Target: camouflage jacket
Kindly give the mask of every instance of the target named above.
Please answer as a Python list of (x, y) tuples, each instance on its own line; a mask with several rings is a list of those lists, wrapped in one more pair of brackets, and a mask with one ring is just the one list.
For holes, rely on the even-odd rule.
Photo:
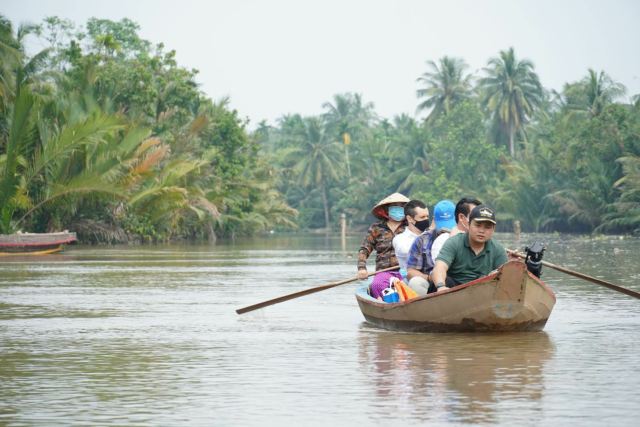
[(405, 230), (406, 224), (401, 224), (393, 233), (384, 220), (375, 223), (370, 226), (358, 252), (358, 270), (362, 269), (366, 269), (366, 261), (372, 252), (376, 251), (376, 270), (384, 269), (399, 264), (395, 254), (392, 242), (393, 238)]

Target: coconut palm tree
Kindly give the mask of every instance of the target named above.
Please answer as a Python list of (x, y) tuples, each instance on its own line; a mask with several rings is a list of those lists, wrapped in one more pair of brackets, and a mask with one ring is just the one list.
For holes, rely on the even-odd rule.
[(352, 137), (358, 133), (364, 131), (374, 118), (373, 107), (373, 103), (364, 103), (361, 94), (345, 93), (347, 94), (338, 94), (333, 97), (333, 103), (329, 102), (324, 103), (323, 108), (327, 111), (324, 115), (327, 125), (327, 131), (336, 133), (337, 136), (342, 136), (344, 132), (349, 132)]
[(417, 107), (418, 112), (431, 109), (427, 120), (432, 120), (440, 114), (447, 114), (456, 103), (468, 98), (471, 93), (471, 82), (472, 76), (464, 73), (468, 66), (462, 59), (443, 56), (437, 64), (433, 61), (428, 61), (429, 70), (420, 76), (416, 81), (425, 86), (416, 91), (418, 99), (424, 99)]
[(563, 93), (566, 99), (566, 105), (568, 109), (580, 112), (586, 112), (592, 117), (600, 115), (606, 106), (612, 103), (618, 98), (626, 93), (626, 89), (624, 85), (615, 81), (603, 71), (597, 72), (592, 69), (588, 69), (588, 75), (579, 82), (565, 85)]
[(422, 131), (423, 129), (413, 118), (405, 114), (393, 118), (393, 125), (387, 132), (390, 141), (391, 151), (389, 158), (402, 159), (392, 171), (384, 173), (386, 174), (390, 183), (395, 183), (399, 181), (397, 191), (403, 192), (407, 194), (411, 193), (414, 189), (418, 189), (427, 181), (426, 174), (429, 172), (430, 166), (427, 152), (428, 148)]
[(295, 157), (296, 161), (294, 171), (302, 187), (310, 191), (315, 189), (319, 191), (322, 201), (326, 229), (330, 227), (330, 207), (328, 194), (329, 186), (341, 177), (341, 165), (339, 143), (327, 136), (322, 122), (318, 117), (304, 118), (300, 136), (299, 144), (290, 151), (289, 155)]
[(351, 178), (351, 167), (349, 159), (349, 148), (351, 141), (366, 138), (366, 134), (370, 124), (374, 118), (373, 107), (373, 103), (364, 103), (360, 94), (355, 94), (347, 93), (345, 94), (338, 94), (333, 97), (333, 103), (327, 102), (322, 105), (326, 112), (323, 116), (326, 124), (327, 132), (343, 143), (347, 170), (347, 176)]
[(495, 124), (508, 138), (508, 145), (511, 156), (515, 158), (515, 140), (518, 133), (523, 133), (524, 127), (529, 121), (537, 108), (541, 105), (544, 99), (544, 91), (531, 61), (516, 59), (513, 47), (505, 51), (500, 51), (499, 56), (488, 60), (488, 66), (483, 69), (487, 76), (479, 80), (479, 87), (482, 93), (482, 102), (492, 116)]

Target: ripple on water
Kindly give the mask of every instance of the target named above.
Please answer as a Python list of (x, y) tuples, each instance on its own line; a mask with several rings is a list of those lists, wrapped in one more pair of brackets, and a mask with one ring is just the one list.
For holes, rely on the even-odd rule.
[[(597, 424), (606, 419), (613, 425), (633, 425), (638, 412), (640, 374), (634, 368), (640, 360), (640, 311), (636, 300), (545, 268), (543, 277), (557, 293), (557, 304), (543, 333), (497, 334), (401, 334), (381, 330), (364, 323), (353, 295), (355, 282), (240, 316), (234, 314), (236, 308), (355, 275), (353, 258), (347, 258), (338, 241), (288, 238), (243, 246), (89, 249), (38, 263), (0, 262), (0, 398), (0, 423), (20, 425), (83, 424), (148, 424), (253, 425), (294, 423), (303, 425), (438, 424), (468, 424), (536, 425)], [(548, 242), (547, 260), (636, 289), (640, 268), (632, 257), (640, 248), (638, 239), (593, 242), (579, 237), (543, 236)], [(349, 241), (354, 251), (359, 241)]]

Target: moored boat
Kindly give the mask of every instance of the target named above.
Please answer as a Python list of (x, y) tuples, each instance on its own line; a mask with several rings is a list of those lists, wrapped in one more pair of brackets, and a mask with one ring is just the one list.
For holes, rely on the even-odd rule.
[(411, 332), (492, 331), (534, 331), (543, 329), (550, 315), (556, 300), (554, 293), (538, 278), (529, 272), (524, 262), (513, 259), (488, 275), (468, 283), (436, 293), (430, 294), (402, 302), (394, 303), (381, 302), (368, 295), (367, 285), (360, 287), (356, 293), (357, 301), (366, 320), (370, 323), (386, 329)]
[(53, 253), (63, 250), (64, 245), (76, 242), (77, 240), (76, 233), (65, 231), (64, 232), (48, 233), (18, 233), (7, 235), (0, 235), (0, 256), (15, 255), (39, 255)]

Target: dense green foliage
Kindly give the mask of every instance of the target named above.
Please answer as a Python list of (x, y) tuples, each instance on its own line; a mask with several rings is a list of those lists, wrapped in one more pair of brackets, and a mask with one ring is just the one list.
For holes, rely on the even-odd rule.
[[(277, 190), (270, 167), (257, 156), (258, 146), (250, 137), (237, 113), (228, 109), (225, 100), (213, 102), (200, 92), (195, 79), (197, 72), (179, 67), (174, 54), (139, 38), (137, 25), (126, 19), (119, 22), (91, 19), (84, 30), (77, 30), (70, 22), (50, 17), (40, 26), (22, 26), (15, 31), (10, 22), (2, 18), (0, 24), (0, 232), (9, 233), (21, 229), (28, 231), (51, 231), (66, 228), (80, 232), (85, 241), (120, 241), (134, 239), (157, 241), (180, 238), (214, 238), (271, 229), (278, 226), (294, 227), (296, 211), (288, 206)], [(46, 40), (50, 46), (30, 58), (25, 52), (25, 38), (30, 35)]]
[[(395, 191), (420, 199), (432, 206), (443, 198), (457, 200), (464, 195), (473, 195), (498, 208), (502, 228), (508, 228), (511, 220), (519, 220), (525, 231), (615, 232), (640, 233), (640, 158), (640, 110), (637, 95), (633, 105), (619, 102), (626, 89), (605, 73), (588, 70), (583, 80), (565, 85), (562, 93), (546, 91), (540, 83), (532, 61), (517, 58), (514, 49), (510, 48), (489, 59), (486, 67), (479, 76), (465, 74), (467, 66), (462, 59), (446, 57), (427, 63), (428, 70), (418, 78), (418, 110), (429, 110), (428, 117), (420, 122), (402, 114), (391, 121), (377, 117), (371, 104), (364, 103), (361, 96), (349, 93), (334, 96), (333, 102), (325, 104), (326, 113), (317, 117), (284, 116), (275, 128), (263, 124), (255, 133), (278, 172), (278, 187), (286, 196), (288, 203), (301, 211), (300, 224), (305, 227), (336, 226), (339, 213), (345, 212), (355, 224), (365, 225), (371, 218), (367, 214), (376, 201)], [(327, 158), (322, 160), (311, 147), (300, 148), (313, 140), (303, 137), (308, 122), (323, 126), (323, 150)], [(311, 182), (296, 166), (300, 161), (313, 168), (315, 185), (300, 186), (302, 179)]]
[[(625, 88), (602, 71), (586, 70), (584, 79), (566, 84), (561, 93), (544, 90), (530, 60), (518, 58), (513, 48), (498, 53), (478, 75), (468, 74), (464, 60), (450, 57), (427, 62), (427, 71), (417, 78), (417, 110), (429, 113), (423, 121), (402, 114), (391, 119), (378, 118), (373, 105), (354, 93), (337, 94), (323, 105), (324, 114), (308, 118), (295, 114), (281, 117), (274, 127), (263, 122), (250, 134), (237, 112), (229, 109), (226, 100), (212, 101), (198, 89), (197, 72), (177, 65), (174, 52), (140, 38), (135, 22), (91, 19), (82, 29), (60, 18), (48, 18), (40, 25), (15, 27), (0, 16), (0, 232), (78, 230), (86, 241), (210, 239), (282, 228), (336, 228), (341, 212), (355, 225), (367, 225), (373, 204), (396, 190), (433, 206), (438, 200), (473, 195), (496, 207), (503, 227), (519, 219), (524, 230), (640, 233), (640, 96), (624, 104)], [(25, 38), (38, 37), (48, 48), (32, 56), (25, 53)]]

